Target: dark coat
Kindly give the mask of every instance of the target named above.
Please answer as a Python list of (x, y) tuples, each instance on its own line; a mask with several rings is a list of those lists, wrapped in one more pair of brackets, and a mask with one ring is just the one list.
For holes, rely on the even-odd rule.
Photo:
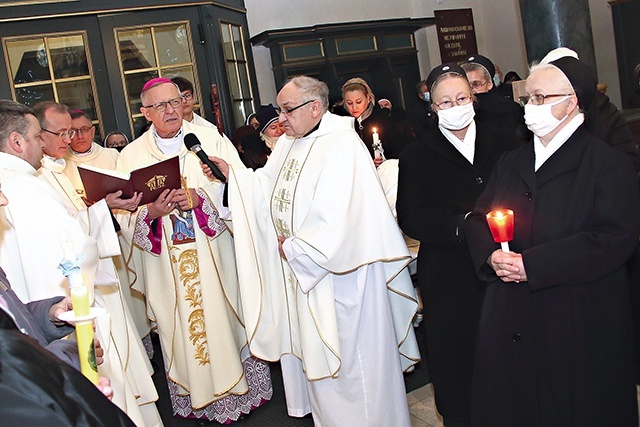
[(42, 348), (38, 342), (16, 330), (0, 329), (0, 403), (0, 422), (3, 426), (92, 427), (133, 427), (134, 423), (117, 406), (112, 403), (89, 381), (81, 373)]
[(24, 304), (12, 290), (4, 271), (0, 267), (0, 297), (6, 303), (6, 308), (0, 308), (0, 328), (4, 325), (6, 321), (16, 324), (21, 331), (35, 339), (46, 349), (78, 370), (80, 366), (76, 341), (63, 339), (75, 330), (71, 325), (57, 325), (49, 320), (49, 311), (52, 305), (57, 303), (65, 297), (60, 296), (42, 300), (34, 301)]
[(477, 123), (496, 128), (513, 133), (519, 138), (523, 140), (528, 140), (532, 136), (525, 123), (524, 118), (524, 109), (520, 105), (513, 101), (502, 97), (495, 89), (485, 93), (476, 94), (477, 101), (474, 106), (476, 113), (475, 119)]
[[(624, 265), (639, 239), (639, 196), (633, 168), (625, 155), (608, 147), (581, 127), (534, 173), (534, 153), (532, 144), (505, 155), (497, 165), (486, 190), (478, 200), (475, 212), (467, 218), (465, 228), (475, 268), (484, 279), (489, 280), (478, 335), (472, 402), (472, 426), (638, 426), (636, 390), (634, 380), (631, 320), (627, 274)], [(506, 283), (499, 280), (486, 261), (499, 246), (493, 242), (485, 218), (487, 212), (498, 207), (513, 209), (515, 217), (514, 239), (510, 244), (510, 250), (522, 254), (528, 282)]]
[(364, 143), (373, 158), (373, 127), (378, 133), (386, 159), (397, 159), (408, 143), (406, 136), (400, 131), (396, 123), (390, 116), (388, 110), (380, 108), (376, 106), (369, 117), (360, 123), (354, 119), (354, 128)]
[(474, 165), (470, 164), (443, 135), (439, 130), (427, 134), (427, 138), (410, 145), (400, 157), (397, 203), (398, 222), (404, 233), (421, 242), (418, 258), (418, 282), (424, 305), (426, 334), (429, 364), (435, 389), (435, 397), (439, 412), (448, 420), (468, 422), (474, 346), (485, 284), (476, 277), (462, 230), (464, 216), (473, 209), (476, 200), (483, 190), (494, 166), (501, 155), (519, 144), (513, 135), (478, 125), (477, 129)]

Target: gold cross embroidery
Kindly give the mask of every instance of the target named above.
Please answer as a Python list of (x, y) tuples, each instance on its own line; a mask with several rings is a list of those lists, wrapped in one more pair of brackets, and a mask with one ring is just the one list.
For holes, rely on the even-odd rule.
[(299, 169), (298, 170), (299, 161), (295, 159), (290, 159), (284, 169), (284, 173), (283, 178), (286, 181), (291, 181), (295, 176), (298, 173)]
[(294, 274), (292, 273), (290, 273), (288, 278), (287, 281), (291, 291), (294, 295), (296, 293), (297, 285), (297, 280)]
[(276, 230), (278, 235), (287, 238), (291, 236), (291, 233), (289, 228), (286, 222), (282, 219), (277, 219), (276, 222)]
[(276, 195), (275, 200), (275, 205), (276, 209), (280, 212), (286, 212), (291, 204), (290, 195), (289, 191), (285, 188), (281, 188)]

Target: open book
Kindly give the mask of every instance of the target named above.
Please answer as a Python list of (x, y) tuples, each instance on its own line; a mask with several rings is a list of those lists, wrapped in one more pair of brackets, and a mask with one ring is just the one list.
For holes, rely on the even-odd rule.
[(131, 173), (127, 173), (99, 168), (88, 165), (78, 165), (78, 171), (84, 186), (87, 200), (94, 202), (100, 200), (108, 194), (123, 190), (122, 199), (131, 198), (135, 192), (142, 192), (143, 196), (140, 204), (152, 203), (166, 189), (177, 189), (181, 188), (179, 157), (176, 156), (143, 168), (135, 169)]

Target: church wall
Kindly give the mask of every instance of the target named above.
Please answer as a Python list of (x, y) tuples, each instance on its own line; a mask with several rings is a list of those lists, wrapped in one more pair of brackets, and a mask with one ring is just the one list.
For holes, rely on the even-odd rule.
[[(527, 61), (518, 0), (410, 0), (391, 2), (387, 0), (340, 2), (321, 0), (297, 0), (293, 8), (291, 2), (282, 1), (244, 0), (250, 35), (254, 36), (269, 29), (302, 27), (334, 22), (346, 22), (409, 17), (415, 18), (432, 17), (435, 9), (473, 8), (479, 52), (495, 61), (504, 73), (513, 69), (524, 78), (527, 74)], [(609, 84), (608, 94), (616, 105), (620, 105), (620, 95), (611, 10), (606, 0), (590, 0), (592, 24), (594, 34), (596, 59), (600, 81)], [(265, 46), (255, 46), (253, 50), (257, 79), (262, 103), (275, 102), (277, 91), (274, 82), (269, 51)], [(425, 78), (432, 67), (441, 63), (435, 26), (420, 30), (415, 34), (421, 75)]]

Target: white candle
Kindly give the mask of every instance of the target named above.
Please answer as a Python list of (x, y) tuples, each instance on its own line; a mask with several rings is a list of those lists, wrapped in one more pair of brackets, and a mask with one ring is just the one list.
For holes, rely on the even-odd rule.
[(376, 128), (373, 128), (373, 135), (372, 133), (373, 139), (373, 144), (375, 144), (379, 143), (379, 135)]

